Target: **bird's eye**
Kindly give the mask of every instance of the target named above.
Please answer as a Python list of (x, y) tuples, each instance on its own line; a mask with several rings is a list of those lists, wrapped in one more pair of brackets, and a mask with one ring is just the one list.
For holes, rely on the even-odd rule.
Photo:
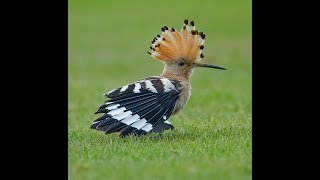
[(179, 62), (179, 66), (182, 66), (186, 64), (183, 62)]

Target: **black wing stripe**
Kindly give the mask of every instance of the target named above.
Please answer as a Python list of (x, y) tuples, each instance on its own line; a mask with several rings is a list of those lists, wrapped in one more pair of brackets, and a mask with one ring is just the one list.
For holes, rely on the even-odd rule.
[[(127, 108), (125, 109), (131, 109), (133, 107), (140, 105), (142, 105), (155, 99), (156, 98), (153, 98), (149, 96), (145, 96), (145, 97), (138, 98), (129, 100), (121, 103), (114, 103), (102, 105), (95, 114), (100, 113), (107, 113), (112, 110), (109, 110), (106, 108), (116, 104), (118, 104), (120, 105), (116, 108), (125, 107)], [(129, 105), (132, 104), (131, 106)], [(143, 101), (144, 100), (146, 101)]]
[(144, 117), (147, 121), (147, 122), (152, 124), (153, 125), (151, 122), (153, 119), (154, 118), (158, 116), (158, 114), (164, 113), (162, 112), (166, 110), (163, 106), (164, 105), (159, 104), (157, 108), (154, 109)]
[(107, 126), (107, 123), (111, 123), (110, 124), (116, 121), (111, 121), (110, 117), (108, 120), (108, 117), (103, 117), (105, 116), (101, 117), (94, 121), (94, 123), (89, 127), (92, 129), (98, 129), (99, 126), (100, 128), (102, 124), (106, 124)]
[(150, 121), (150, 123), (156, 125), (162, 123), (168, 119), (171, 115), (174, 109), (176, 100), (178, 99), (179, 95), (178, 93), (177, 93), (174, 98), (170, 99), (170, 102), (168, 102), (166, 107), (164, 108), (166, 109), (165, 113), (160, 116), (159, 117), (157, 120), (158, 121)]
[(143, 117), (148, 121), (146, 122), (151, 122), (149, 121), (164, 109), (164, 106), (167, 102), (170, 97), (170, 95), (168, 92), (167, 95), (160, 100), (160, 98), (158, 102), (159, 106), (158, 107), (151, 110), (150, 111), (149, 113), (142, 115), (142, 117)]
[(145, 117), (149, 114), (151, 114), (155, 112), (153, 111), (161, 106), (161, 104), (155, 103), (154, 102), (152, 106), (149, 106), (149, 105), (143, 108), (139, 109), (139, 111), (135, 113), (138, 114), (140, 117), (140, 119), (147, 118)]
[(97, 127), (97, 128), (107, 125), (111, 124), (117, 121), (117, 120), (112, 118), (108, 118), (108, 119), (101, 121)]
[[(152, 127), (151, 132), (155, 126), (156, 127), (159, 124), (161, 124), (168, 119), (171, 115), (174, 109), (176, 99), (178, 98), (178, 93), (175, 97), (168, 102), (161, 107), (163, 107), (160, 113), (155, 114), (153, 117), (148, 120), (148, 123), (152, 124), (153, 128)], [(138, 130), (134, 133), (138, 135), (143, 135), (149, 132), (143, 131), (145, 132), (143, 132), (139, 130)], [(167, 125), (162, 125), (165, 127), (167, 127)], [(172, 125), (173, 128), (172, 124), (170, 127), (169, 125), (170, 129)], [(144, 127), (140, 128), (143, 129), (143, 128)]]
[[(160, 122), (161, 123), (167, 119), (171, 114), (174, 108), (175, 102), (178, 97), (178, 96), (177, 94), (174, 98), (170, 99), (164, 104), (163, 105), (162, 107), (164, 110), (162, 114), (161, 113), (156, 116), (156, 115), (152, 118), (148, 119), (148, 123), (150, 123), (154, 126)], [(162, 117), (166, 116), (166, 118), (165, 119)], [(159, 121), (162, 119), (163, 119), (163, 121)]]
[(125, 94), (132, 93), (135, 86), (134, 84), (130, 84), (129, 86), (128, 84), (128, 88), (124, 91), (120, 93), (122, 94)]
[[(105, 108), (100, 108), (93, 114), (104, 113), (109, 113), (107, 112), (111, 111)], [(114, 104), (109, 104), (112, 105)]]
[(112, 105), (112, 103), (107, 101), (106, 102), (106, 103), (101, 105), (98, 109), (99, 110), (107, 107), (108, 106)]
[(105, 120), (100, 123), (99, 124), (96, 128), (96, 129), (101, 130), (107, 126), (112, 124), (116, 122), (117, 122), (117, 120), (112, 118), (108, 118), (110, 119)]
[(149, 106), (149, 107), (142, 109), (144, 110), (138, 110), (140, 111), (134, 113), (137, 113), (140, 117), (141, 119), (144, 118), (147, 120), (148, 120), (148, 117), (147, 116), (151, 114), (151, 115), (156, 112), (154, 110), (160, 107), (161, 107), (162, 104), (161, 103), (166, 100), (170, 97), (170, 94), (168, 93), (163, 93), (165, 94), (161, 94), (157, 100), (155, 102), (153, 106)]
[(161, 113), (158, 114), (147, 122), (151, 123), (149, 124), (155, 125), (159, 123), (161, 123), (165, 121), (167, 119), (164, 119), (164, 116), (168, 117), (168, 114), (172, 114), (171, 113), (174, 107), (174, 104), (171, 102), (169, 102), (163, 109)]
[(124, 102), (123, 102), (119, 105), (127, 108), (125, 109), (131, 109), (137, 106), (142, 105), (151, 101), (155, 100), (157, 98), (155, 97), (145, 96), (147, 97), (142, 97), (138, 99), (131, 100)]
[[(155, 113), (159, 113), (161, 109), (162, 103), (163, 102), (170, 98), (170, 93), (164, 93), (162, 94), (158, 94), (157, 99), (154, 103), (150, 104), (152, 105), (147, 104), (143, 107), (139, 107), (134, 109), (129, 109), (134, 113), (132, 114), (137, 114), (141, 117), (138, 119), (146, 119), (148, 122), (148, 118), (152, 117)], [(123, 127), (120, 131), (121, 135), (119, 136), (124, 137), (130, 134), (134, 134), (138, 135), (146, 131), (139, 129), (138, 129), (129, 125), (130, 126)], [(138, 122), (137, 120), (136, 122)]]
[(99, 120), (98, 122), (93, 122), (90, 127), (92, 129), (96, 129), (96, 127), (100, 124)]
[(138, 136), (144, 135), (148, 133), (148, 132), (145, 131), (141, 129), (137, 130), (136, 129), (133, 133)]
[(120, 129), (121, 129), (126, 126), (127, 126), (127, 125), (119, 121), (116, 122), (109, 127), (105, 132), (105, 134), (109, 134), (117, 131)]
[[(153, 127), (157, 125), (159, 123), (161, 123), (165, 121), (166, 120), (162, 117), (167, 114), (171, 114), (172, 109), (173, 111), (174, 104), (170, 101), (168, 102), (164, 105), (163, 105), (159, 111), (154, 114), (153, 115), (152, 117), (148, 119), (149, 118), (145, 118), (149, 120), (147, 122), (151, 124)], [(141, 135), (143, 135), (149, 132), (149, 131), (138, 131), (136, 132), (138, 136)], [(144, 127), (140, 128), (143, 129), (143, 128)]]
[(113, 124), (111, 124), (101, 127), (98, 129), (96, 130), (102, 131), (106, 132), (105, 131)]
[(132, 134), (133, 131), (137, 129), (131, 126), (128, 126), (124, 128), (119, 131), (120, 133), (120, 137), (124, 137), (130, 134)]
[(156, 89), (158, 93), (164, 93), (164, 85), (160, 79), (154, 79), (150, 80), (153, 85)]
[(131, 104), (127, 106), (124, 106), (128, 109), (134, 114), (135, 114), (140, 111), (149, 107), (157, 103), (155, 101), (156, 99), (157, 98), (153, 98), (146, 100), (135, 104)]
[(156, 96), (156, 94), (151, 92), (147, 92), (149, 93), (136, 93), (128, 94), (123, 96), (108, 100), (107, 102), (119, 103), (127, 101), (134, 99), (137, 99), (143, 97), (147, 97), (147, 96), (149, 97)]
[(159, 100), (160, 100), (164, 97), (169, 95), (166, 94), (162, 94), (160, 95), (152, 102), (139, 107), (140, 106), (131, 109), (131, 110), (133, 114), (137, 114), (139, 115), (141, 119), (145, 116), (144, 115), (151, 111), (152, 111), (153, 108), (159, 104)]
[[(155, 124), (150, 123), (154, 118), (158, 118), (156, 121), (161, 118), (158, 117), (162, 117), (161, 115), (165, 113), (169, 109), (167, 109), (165, 104), (169, 104), (168, 103), (170, 104), (170, 100), (169, 102), (165, 102), (169, 97), (170, 93), (167, 93), (167, 96), (158, 101), (158, 103), (155, 108), (154, 108), (145, 114), (140, 117), (141, 119), (143, 118), (147, 120), (146, 124), (142, 127), (140, 129), (136, 129), (131, 133), (133, 133), (139, 136), (148, 133), (152, 128), (149, 130), (144, 130), (144, 128), (146, 125), (150, 126), (150, 124), (151, 124), (153, 128), (155, 126), (158, 124)], [(161, 103), (164, 102), (166, 103), (164, 104)]]

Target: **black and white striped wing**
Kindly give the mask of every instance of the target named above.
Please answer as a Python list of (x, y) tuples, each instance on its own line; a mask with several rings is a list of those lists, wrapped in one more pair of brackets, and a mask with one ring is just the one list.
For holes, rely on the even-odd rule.
[(105, 104), (101, 105), (96, 113), (104, 113), (104, 115), (94, 121), (90, 128), (103, 131), (107, 134), (119, 131), (121, 136), (125, 136), (130, 134), (141, 135), (147, 134), (149, 132), (161, 132), (165, 130), (174, 128), (172, 124), (167, 121), (173, 111), (176, 101), (179, 96), (178, 85), (178, 81), (173, 81), (163, 77), (150, 77), (143, 80), (139, 81), (133, 83), (114, 90), (105, 95), (110, 98)]

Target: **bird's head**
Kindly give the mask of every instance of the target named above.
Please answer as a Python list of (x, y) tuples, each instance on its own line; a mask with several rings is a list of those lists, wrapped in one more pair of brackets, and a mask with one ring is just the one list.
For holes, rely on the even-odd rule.
[(189, 78), (193, 71), (197, 67), (204, 67), (224, 70), (226, 69), (215, 65), (208, 64), (204, 64), (200, 63), (200, 62), (204, 56), (202, 52), (204, 48), (205, 34), (195, 29), (195, 25), (193, 21), (190, 21), (190, 27), (187, 20), (185, 20), (180, 33), (173, 28), (169, 28), (165, 26), (161, 28), (162, 32), (162, 35), (158, 35), (154, 38), (150, 47), (151, 51), (152, 52), (148, 52), (152, 57), (165, 63), (165, 67), (163, 75), (171, 77), (190, 79)]

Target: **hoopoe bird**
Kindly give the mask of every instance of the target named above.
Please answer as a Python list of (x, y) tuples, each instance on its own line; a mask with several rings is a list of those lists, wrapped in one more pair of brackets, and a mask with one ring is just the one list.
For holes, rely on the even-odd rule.
[(196, 30), (194, 21), (190, 21), (190, 26), (186, 18), (182, 27), (181, 32), (176, 31), (175, 28), (161, 27), (162, 35), (157, 35), (152, 41), (149, 54), (155, 59), (162, 61), (164, 64), (164, 70), (160, 76), (151, 76), (113, 90), (105, 94), (108, 100), (100, 106), (95, 114), (104, 113), (102, 116), (94, 120), (90, 128), (105, 132), (107, 134), (119, 132), (121, 137), (125, 137), (131, 135), (141, 136), (152, 132), (157, 133), (161, 133), (166, 130), (174, 129), (174, 126), (168, 121), (169, 117), (178, 113), (184, 106), (187, 102), (191, 94), (191, 87), (190, 78), (195, 68), (200, 67), (214, 68), (224, 70), (226, 69), (215, 65), (198, 63), (204, 56), (203, 54), (205, 38), (205, 34)]

